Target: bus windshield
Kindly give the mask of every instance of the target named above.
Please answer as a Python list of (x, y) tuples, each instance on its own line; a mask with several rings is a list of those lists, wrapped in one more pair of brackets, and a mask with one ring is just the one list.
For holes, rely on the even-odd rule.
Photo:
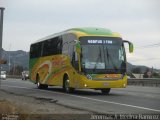
[(82, 37), (81, 39), (80, 37), (81, 47), (81, 51), (82, 49), (81, 56), (81, 64), (83, 72), (87, 73), (91, 73), (95, 74), (100, 73), (98, 74), (111, 73), (117, 73), (122, 74), (126, 72), (126, 59), (124, 46), (121, 38), (116, 38), (98, 37)]

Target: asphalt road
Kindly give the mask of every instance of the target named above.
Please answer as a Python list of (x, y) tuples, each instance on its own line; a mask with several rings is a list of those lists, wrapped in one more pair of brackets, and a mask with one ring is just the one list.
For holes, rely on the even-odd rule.
[(61, 87), (49, 87), (48, 89), (44, 90), (37, 89), (36, 85), (28, 81), (23, 81), (19, 79), (8, 79), (6, 80), (1, 80), (1, 89), (12, 93), (21, 95), (26, 96), (30, 96), (39, 99), (43, 99), (51, 101), (55, 101), (59, 104), (72, 107), (75, 108), (83, 109), (99, 113), (110, 114), (152, 114), (150, 113), (156, 114), (160, 114), (160, 88), (135, 86), (127, 86), (127, 88), (119, 89), (111, 89), (110, 95), (102, 95), (100, 91), (92, 90), (76, 90), (75, 93), (71, 94), (67, 94), (63, 92)]

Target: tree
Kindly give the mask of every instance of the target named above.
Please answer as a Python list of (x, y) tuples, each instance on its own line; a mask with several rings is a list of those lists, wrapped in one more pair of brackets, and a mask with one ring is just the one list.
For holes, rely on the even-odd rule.
[(13, 66), (10, 71), (10, 74), (15, 75), (21, 75), (21, 74), (23, 70), (23, 66), (19, 65), (15, 66)]
[(0, 59), (0, 64), (7, 64), (7, 61), (3, 59)]
[(152, 73), (150, 69), (148, 69), (150, 68), (146, 69), (145, 74), (144, 72), (143, 78), (151, 78), (152, 77)]
[(160, 74), (155, 72), (152, 74), (152, 77), (156, 78), (160, 78)]

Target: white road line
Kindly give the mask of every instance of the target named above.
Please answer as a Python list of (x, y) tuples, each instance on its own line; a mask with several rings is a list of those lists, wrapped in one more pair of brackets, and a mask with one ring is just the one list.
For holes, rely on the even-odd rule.
[(28, 84), (28, 81), (26, 80), (3, 80), (5, 81), (1, 81), (7, 83), (7, 82), (12, 83), (10, 82), (17, 83), (22, 82), (23, 83), (27, 82)]
[[(137, 106), (126, 104), (116, 102), (106, 101), (98, 99), (97, 99), (86, 97), (81, 96), (77, 95), (73, 95), (64, 93), (60, 93), (55, 91), (50, 91), (40, 90), (44, 92), (54, 93), (66, 95), (79, 98), (86, 99), (90, 100), (95, 101), (106, 103), (118, 105), (123, 106), (135, 108), (146, 110), (150, 111), (159, 112), (160, 112), (160, 110), (154, 109), (143, 107)], [(16, 88), (27, 89), (38, 90), (38, 91), (41, 89), (34, 89), (25, 87), (15, 86), (3, 85), (1, 86), (12, 87)]]
[(19, 88), (28, 89), (33, 89), (31, 88), (24, 87), (16, 86), (4, 85), (1, 85), (7, 87)]

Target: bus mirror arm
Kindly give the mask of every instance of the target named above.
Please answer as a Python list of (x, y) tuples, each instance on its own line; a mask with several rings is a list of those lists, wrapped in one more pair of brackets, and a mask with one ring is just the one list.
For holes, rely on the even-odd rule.
[(80, 43), (80, 41), (75, 39), (74, 42), (76, 43)]
[(77, 40), (73, 40), (69, 42), (65, 42), (61, 45), (64, 46), (66, 44), (75, 43), (75, 44), (80, 42)]
[(133, 53), (134, 48), (133, 43), (129, 42), (131, 41), (123, 40), (123, 43), (128, 43), (129, 45), (129, 52), (132, 53)]

